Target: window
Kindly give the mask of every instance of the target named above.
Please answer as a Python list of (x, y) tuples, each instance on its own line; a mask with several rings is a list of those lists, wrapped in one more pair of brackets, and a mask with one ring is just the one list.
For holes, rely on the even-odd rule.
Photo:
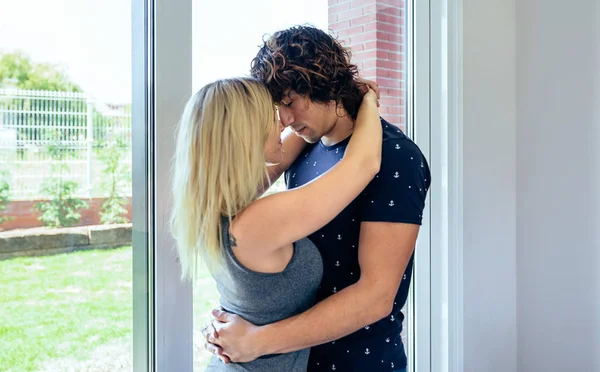
[[(2, 1), (3, 20), (0, 26), (0, 115), (0, 310), (0, 371), (98, 370), (131, 371), (133, 367), (133, 302), (132, 195), (132, 139), (131, 24), (131, 2), (118, 0), (96, 1), (57, 1), (30, 0), (20, 2)], [(149, 271), (143, 270), (138, 274), (146, 278)]]
[[(204, 370), (208, 356), (202, 347), (200, 329), (209, 310), (218, 303), (218, 294), (208, 273), (194, 288), (180, 281), (180, 269), (169, 230), (171, 161), (174, 148), (172, 135), (188, 97), (209, 81), (224, 77), (245, 75), (264, 35), (297, 24), (308, 23), (337, 35), (350, 49), (363, 77), (378, 80), (382, 95), (382, 116), (405, 131), (429, 157), (430, 66), (429, 61), (430, 11), (428, 2), (393, 0), (384, 5), (374, 0), (338, 1), (310, 0), (284, 11), (276, 0), (208, 2), (198, 0), (60, 1), (28, 0), (20, 3), (0, 0), (6, 18), (0, 28), (0, 49), (0, 230), (0, 339), (0, 370), (42, 370), (181, 371)], [(404, 337), (411, 371), (432, 371), (432, 328), (433, 286), (431, 280), (430, 217), (427, 211), (418, 243), (411, 295), (405, 310)], [(35, 230), (41, 223), (77, 226), (70, 230), (53, 227)], [(126, 224), (115, 224), (114, 216), (127, 218)], [(34, 243), (42, 230), (43, 244)], [(52, 205), (52, 192), (61, 196)], [(271, 191), (283, 189), (281, 180)], [(42, 222), (37, 217), (49, 210)], [(30, 74), (14, 73), (25, 68)]]
[[(412, 1), (392, 1), (384, 5), (375, 1), (346, 1), (334, 2), (322, 0), (313, 0), (294, 5), (294, 11), (285, 11), (273, 0), (264, 0), (249, 2), (239, 0), (227, 2), (208, 2), (193, 1), (193, 90), (197, 91), (205, 84), (219, 78), (249, 75), (250, 62), (256, 54), (264, 36), (297, 24), (309, 24), (324, 30), (329, 30), (352, 51), (352, 62), (357, 65), (361, 76), (378, 82), (381, 92), (381, 116), (397, 126), (414, 138), (415, 133), (412, 109), (414, 105), (412, 85), (413, 36)], [(204, 350), (201, 329), (211, 309), (218, 305), (219, 297), (215, 284), (209, 273), (205, 270), (204, 277), (194, 286), (194, 369), (201, 372), (211, 356)], [(406, 317), (403, 328), (403, 339), (409, 359), (409, 367), (414, 369), (414, 297), (411, 289), (409, 300), (403, 311)], [(285, 186), (281, 179), (270, 191), (282, 190)], [(427, 249), (425, 241), (422, 249)]]

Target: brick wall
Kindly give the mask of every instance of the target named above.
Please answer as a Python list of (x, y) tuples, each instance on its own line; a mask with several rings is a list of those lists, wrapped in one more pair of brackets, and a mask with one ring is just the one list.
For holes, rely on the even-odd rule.
[(404, 0), (329, 0), (329, 28), (352, 50), (352, 61), (358, 66), (359, 72), (362, 77), (375, 80), (379, 85), (381, 93), (381, 116), (404, 129), (405, 123), (405, 61), (405, 24), (406, 8)]
[[(39, 214), (34, 207), (40, 200), (19, 200), (8, 203), (7, 208), (4, 212), (5, 216), (14, 218), (0, 225), (0, 230), (6, 231), (14, 229), (40, 227), (44, 225), (38, 220)], [(82, 217), (77, 226), (95, 225), (100, 224), (100, 211), (105, 198), (95, 198), (91, 199), (85, 199), (90, 208), (79, 211)], [(131, 197), (129, 202), (125, 207), (128, 212), (126, 216), (131, 222)]]

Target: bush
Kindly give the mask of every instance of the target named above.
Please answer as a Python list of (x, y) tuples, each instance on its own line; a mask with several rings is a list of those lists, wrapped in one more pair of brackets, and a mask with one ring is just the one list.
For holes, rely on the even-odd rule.
[(47, 146), (47, 151), (53, 161), (51, 165), (52, 176), (44, 181), (41, 186), (41, 195), (46, 196), (46, 200), (35, 205), (35, 209), (42, 213), (39, 218), (47, 227), (66, 227), (74, 225), (81, 219), (80, 210), (88, 207), (87, 203), (75, 196), (79, 187), (78, 183), (74, 181), (65, 179), (70, 170), (65, 161), (69, 149), (64, 145), (62, 141), (55, 139), (60, 137), (56, 136), (54, 141)]
[(7, 217), (4, 213), (7, 207), (9, 201), (10, 195), (10, 187), (9, 183), (5, 180), (0, 180), (0, 225), (7, 221), (12, 220), (12, 217)]
[(129, 220), (124, 216), (128, 211), (124, 208), (128, 203), (128, 199), (121, 194), (131, 181), (131, 175), (129, 167), (124, 162), (129, 147), (126, 141), (120, 138), (117, 138), (104, 143), (106, 144), (98, 150), (98, 156), (105, 166), (102, 172), (104, 176), (101, 186), (107, 197), (103, 204), (100, 214), (102, 224), (125, 223)]

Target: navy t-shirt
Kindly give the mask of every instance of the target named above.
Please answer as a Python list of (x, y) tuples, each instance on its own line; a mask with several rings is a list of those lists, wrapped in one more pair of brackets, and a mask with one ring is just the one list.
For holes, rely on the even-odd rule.
[[(395, 126), (382, 119), (383, 135), (382, 161), (379, 173), (359, 196), (332, 221), (309, 237), (318, 248), (323, 258), (324, 274), (317, 296), (317, 302), (356, 282), (360, 277), (358, 250), (360, 223), (364, 221), (421, 224), (427, 191), (430, 185), (430, 172), (427, 162), (419, 148)], [(408, 264), (396, 296), (392, 312), (385, 318), (341, 339), (311, 348), (308, 372), (335, 370), (355, 372), (392, 371), (406, 367), (407, 361), (401, 338), (403, 315), (401, 311), (407, 299), (412, 273), (414, 254)], [(321, 142), (308, 146), (286, 173), (285, 180), (289, 189), (301, 186), (326, 172), (342, 158), (350, 138), (328, 147)]]

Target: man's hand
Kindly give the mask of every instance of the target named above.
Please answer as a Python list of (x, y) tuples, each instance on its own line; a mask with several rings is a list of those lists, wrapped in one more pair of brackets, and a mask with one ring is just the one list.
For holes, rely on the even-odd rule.
[(204, 335), (206, 339), (205, 348), (210, 352), (218, 356), (224, 363), (235, 362), (249, 362), (254, 360), (261, 356), (259, 345), (260, 334), (259, 333), (260, 327), (253, 324), (234, 314), (231, 314), (219, 309), (215, 309), (211, 312), (214, 318), (211, 323), (214, 332), (210, 332), (210, 327)]

